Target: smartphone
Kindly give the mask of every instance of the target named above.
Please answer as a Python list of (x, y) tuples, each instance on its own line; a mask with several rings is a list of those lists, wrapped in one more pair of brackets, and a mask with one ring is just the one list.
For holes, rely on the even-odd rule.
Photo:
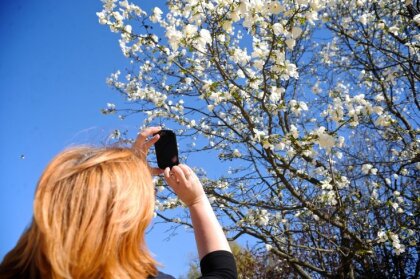
[(164, 169), (168, 167), (172, 167), (179, 164), (178, 151), (177, 145), (176, 136), (174, 132), (170, 130), (162, 130), (155, 134), (159, 134), (160, 136), (159, 140), (154, 144), (155, 148), (158, 166), (160, 169)]

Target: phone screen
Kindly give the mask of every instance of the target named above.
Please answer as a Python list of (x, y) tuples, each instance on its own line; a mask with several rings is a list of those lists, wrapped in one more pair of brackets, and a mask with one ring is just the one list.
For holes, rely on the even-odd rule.
[(160, 130), (157, 134), (161, 135), (159, 139), (155, 144), (155, 148), (158, 166), (160, 169), (164, 169), (167, 167), (171, 167), (179, 164), (178, 154), (178, 150), (177, 146), (176, 137), (174, 132), (170, 130)]

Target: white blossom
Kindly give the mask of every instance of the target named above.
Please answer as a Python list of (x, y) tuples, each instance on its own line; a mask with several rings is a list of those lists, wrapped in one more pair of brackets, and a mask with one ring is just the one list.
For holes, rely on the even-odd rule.
[(282, 24), (280, 23), (276, 23), (272, 25), (273, 31), (276, 36), (282, 35), (284, 32), (284, 28)]
[(326, 128), (322, 126), (315, 131), (315, 133), (318, 137), (317, 142), (318, 143), (320, 147), (325, 149), (329, 152), (335, 145), (335, 138), (331, 135), (326, 132)]
[(255, 134), (254, 136), (254, 140), (256, 140), (258, 142), (263, 142), (261, 141), (265, 138), (266, 134), (264, 131), (261, 131), (255, 128), (253, 130)]
[(211, 36), (210, 32), (206, 29), (201, 29), (200, 32), (200, 37), (203, 41), (203, 42), (207, 44), (211, 44), (212, 39)]
[(414, 16), (413, 21), (417, 23), (419, 26), (420, 24), (420, 14), (418, 14)]
[(291, 38), (288, 38), (285, 42), (288, 48), (292, 50), (295, 46), (296, 44), (296, 43), (295, 39)]
[(238, 149), (234, 149), (233, 153), (231, 154), (235, 157), (241, 157), (242, 156), (239, 150)]
[(173, 50), (177, 50), (179, 46), (180, 40), (182, 39), (183, 35), (181, 31), (175, 29), (175, 27), (170, 27), (167, 29), (166, 36), (168, 39), (170, 45)]
[(399, 28), (396, 26), (392, 26), (389, 28), (389, 32), (395, 35), (396, 37), (398, 34)]
[(299, 27), (293, 27), (292, 31), (291, 35), (292, 33), (292, 38), (295, 39), (299, 38), (302, 33), (302, 29)]
[(292, 124), (290, 127), (290, 133), (293, 137), (293, 138), (297, 139), (299, 136), (299, 132), (296, 126)]
[(159, 7), (155, 7), (153, 10), (153, 12), (151, 16), (150, 15), (150, 20), (153, 22), (159, 22), (161, 20), (161, 16), (163, 12), (162, 11)]
[(364, 174), (368, 174), (373, 167), (371, 164), (363, 164), (362, 167), (362, 171)]

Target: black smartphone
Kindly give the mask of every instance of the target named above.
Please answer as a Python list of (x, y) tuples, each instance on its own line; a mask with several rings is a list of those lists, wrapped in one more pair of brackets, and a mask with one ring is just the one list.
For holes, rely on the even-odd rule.
[(170, 130), (162, 130), (155, 134), (159, 134), (160, 136), (159, 140), (154, 144), (155, 148), (158, 166), (160, 169), (164, 169), (168, 167), (172, 167), (179, 164), (178, 151), (177, 145), (176, 136), (174, 132)]

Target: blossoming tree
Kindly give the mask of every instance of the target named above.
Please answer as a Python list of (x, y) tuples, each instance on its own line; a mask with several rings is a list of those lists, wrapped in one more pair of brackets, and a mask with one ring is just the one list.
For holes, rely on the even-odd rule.
[[(132, 113), (145, 113), (145, 126), (158, 119), (175, 122), (180, 136), (188, 136), (193, 142), (184, 153), (211, 150), (231, 168), (215, 180), (201, 174), (207, 192), (215, 208), (222, 217), (227, 234), (232, 240), (246, 234), (253, 237), (301, 277), (390, 277), (418, 276), (420, 271), (419, 221), (420, 191), (418, 180), (420, 167), (419, 136), (420, 24), (419, 1), (371, 0), (346, 1), (342, 0), (168, 0), (166, 6), (145, 12), (135, 4), (126, 1), (104, 0), (103, 10), (98, 13), (99, 21), (121, 35), (119, 42), (123, 53), (131, 62), (122, 78), (120, 70), (109, 77), (108, 83), (122, 94), (132, 105), (120, 111), (120, 117)], [(162, 185), (157, 204), (157, 214), (165, 220), (188, 226), (188, 218), (168, 216), (166, 210), (183, 205)], [(110, 103), (104, 114), (119, 111)]]

